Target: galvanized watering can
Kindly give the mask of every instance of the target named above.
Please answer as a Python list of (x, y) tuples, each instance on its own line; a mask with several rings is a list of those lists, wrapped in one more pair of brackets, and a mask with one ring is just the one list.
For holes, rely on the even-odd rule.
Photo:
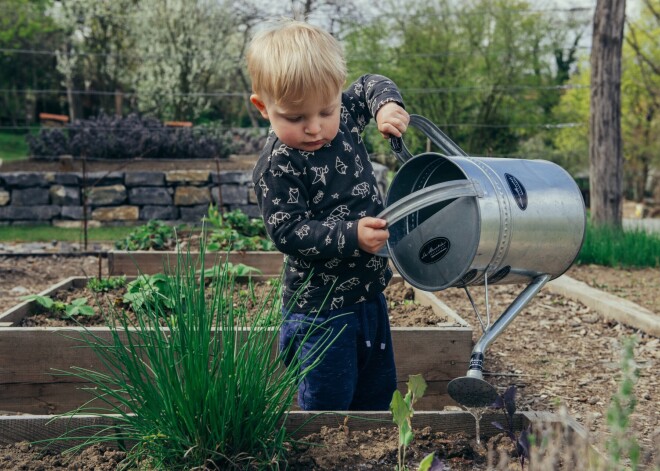
[[(469, 407), (483, 407), (491, 404), (496, 398), (496, 389), (482, 378), (484, 351), (547, 282), (561, 275), (572, 265), (583, 243), (586, 225), (585, 207), (581, 193), (573, 178), (561, 167), (549, 161), (474, 157), (469, 156), (427, 119), (412, 114), (410, 124), (423, 132), (442, 152), (411, 155), (400, 138), (393, 138), (390, 143), (397, 157), (403, 164), (394, 177), (386, 198), (386, 208), (378, 217), (387, 220), (390, 234), (386, 252), (402, 277), (413, 286), (426, 291), (437, 291), (452, 287), (465, 287), (483, 328), (483, 335), (473, 348), (467, 376), (451, 380), (447, 391), (455, 401)], [(487, 300), (487, 284), (521, 283), (527, 285), (514, 301), (493, 324), (484, 324), (467, 289), (471, 285), (486, 285), (486, 304)]]

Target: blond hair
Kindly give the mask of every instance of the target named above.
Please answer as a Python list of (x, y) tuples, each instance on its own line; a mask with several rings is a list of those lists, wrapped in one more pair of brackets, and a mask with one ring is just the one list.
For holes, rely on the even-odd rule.
[(251, 79), (254, 93), (271, 99), (278, 103), (302, 103), (304, 99), (311, 96), (318, 97), (327, 102), (337, 97), (345, 82), (347, 73), (345, 60), (341, 46), (337, 40), (327, 32), (308, 23), (287, 19), (283, 19), (271, 23), (263, 30), (257, 33), (249, 45), (246, 56), (248, 69)]

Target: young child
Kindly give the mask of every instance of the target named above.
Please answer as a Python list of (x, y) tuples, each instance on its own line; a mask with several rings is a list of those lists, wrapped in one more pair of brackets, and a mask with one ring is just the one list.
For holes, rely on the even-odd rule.
[[(396, 374), (386, 302), (382, 293), (392, 276), (386, 259), (375, 254), (385, 245), (388, 235), (385, 221), (374, 217), (383, 209), (383, 201), (361, 134), (373, 116), (383, 137), (401, 136), (410, 121), (400, 94), (390, 79), (376, 75), (363, 75), (342, 94), (346, 76), (346, 67), (341, 46), (330, 34), (306, 23), (283, 19), (256, 35), (247, 51), (247, 63), (254, 90), (250, 100), (271, 126), (268, 139), (253, 172), (255, 190), (268, 233), (278, 249), (286, 255), (283, 288), (284, 323), (280, 336), (280, 348), (290, 345), (302, 355), (304, 368), (319, 351), (319, 337), (330, 327), (334, 340), (316, 367), (307, 375), (298, 392), (298, 404), (304, 410), (387, 410), (396, 386)], [(323, 329), (316, 329), (299, 345), (311, 323), (323, 324)]]

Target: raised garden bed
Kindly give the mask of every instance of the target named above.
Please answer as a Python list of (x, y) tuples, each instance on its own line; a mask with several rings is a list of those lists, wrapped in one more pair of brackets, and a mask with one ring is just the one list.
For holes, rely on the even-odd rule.
[[(81, 389), (87, 385), (74, 378), (60, 375), (56, 370), (67, 370), (73, 366), (102, 370), (102, 366), (92, 350), (83, 346), (79, 339), (85, 328), (76, 326), (56, 327), (19, 327), (26, 318), (39, 312), (41, 308), (34, 300), (13, 307), (0, 316), (0, 364), (4, 365), (4, 371), (0, 378), (0, 411), (35, 414), (52, 414), (70, 411), (90, 399), (89, 394)], [(393, 338), (400, 390), (405, 392), (408, 375), (421, 374), (428, 383), (428, 389), (417, 405), (418, 410), (441, 410), (444, 406), (454, 404), (445, 391), (450, 380), (464, 374), (467, 368), (472, 346), (472, 329), (467, 323), (431, 294), (409, 287), (413, 294), (413, 302), (428, 307), (433, 314), (447, 320), (439, 325), (424, 327), (397, 327), (398, 313), (391, 308)], [(55, 296), (58, 292), (86, 287), (88, 279), (83, 277), (71, 277), (40, 293), (44, 296)], [(109, 337), (109, 329), (105, 327), (87, 327), (93, 333), (105, 338)], [(399, 277), (394, 277), (392, 285), (401, 285), (404, 281)]]
[[(177, 266), (177, 251), (109, 251), (108, 256), (108, 270), (110, 276), (136, 276), (140, 274), (151, 274), (160, 273), (169, 268), (170, 270)], [(283, 254), (279, 252), (245, 251), (246, 252), (210, 253), (205, 254), (205, 264), (207, 268), (211, 267), (217, 259), (235, 264), (241, 263), (258, 269), (265, 275), (276, 275), (281, 272), (283, 261)], [(195, 252), (191, 252), (191, 259), (196, 260), (199, 254)]]
[[(290, 454), (290, 470), (316, 470), (393, 469), (396, 464), (397, 432), (389, 412), (352, 412), (349, 419), (342, 413), (315, 414), (293, 410), (287, 418), (286, 427), (297, 438), (320, 446), (305, 447)], [(503, 414), (494, 411), (485, 413), (480, 422), (481, 445), (475, 441), (475, 419), (467, 412), (443, 411), (419, 411), (411, 418), (415, 438), (409, 447), (410, 469), (428, 453), (434, 452), (445, 460), (445, 464), (454, 470), (476, 470), (495, 469), (487, 467), (487, 451), (490, 446), (494, 451), (492, 459), (502, 464), (501, 452), (506, 455), (512, 467), (499, 469), (518, 469), (512, 443), (491, 422), (503, 422)], [(112, 417), (81, 416), (53, 420), (48, 416), (13, 416), (0, 418), (0, 445), (11, 445), (20, 441), (36, 441), (60, 437), (63, 433), (92, 424), (115, 425)], [(586, 465), (590, 454), (598, 453), (588, 445), (586, 431), (570, 418), (542, 412), (525, 411), (514, 414), (513, 423), (516, 434), (531, 425), (536, 430), (555, 430), (554, 452), (561, 451), (559, 446), (580, 448)], [(79, 464), (90, 456), (112, 455), (108, 450), (116, 447), (116, 443), (107, 441), (108, 449), (95, 450), (72, 461)], [(53, 442), (49, 450), (60, 451), (78, 443), (72, 440)], [(551, 467), (537, 469), (575, 469), (569, 461), (561, 468)]]

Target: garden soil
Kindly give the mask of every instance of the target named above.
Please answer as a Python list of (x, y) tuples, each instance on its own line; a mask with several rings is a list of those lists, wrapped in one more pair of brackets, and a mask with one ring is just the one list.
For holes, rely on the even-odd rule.
[[(631, 432), (643, 448), (644, 470), (659, 466), (660, 432), (658, 405), (660, 385), (657, 369), (660, 359), (660, 339), (607, 319), (584, 305), (542, 290), (486, 351), (485, 378), (501, 391), (516, 384), (518, 409), (556, 412), (565, 407), (571, 416), (584, 426), (597, 448), (603, 451), (608, 437), (607, 408), (618, 387), (622, 344), (627, 337), (636, 335), (635, 359), (640, 374), (634, 392), (637, 402), (630, 424)], [(99, 259), (95, 257), (16, 257), (0, 255), (0, 312), (15, 305), (23, 295), (36, 293), (69, 276), (95, 276), (99, 270)], [(375, 440), (356, 432), (339, 428), (323, 431), (325, 448), (314, 448), (314, 453), (301, 458), (301, 469), (366, 469), (394, 469), (392, 459), (396, 452), (396, 437), (385, 431), (374, 431)], [(599, 289), (633, 301), (660, 315), (660, 270), (619, 270), (593, 266), (575, 266), (568, 271), (568, 275)], [(64, 462), (61, 457), (49, 457), (48, 462), (40, 459), (31, 447), (24, 443), (0, 448), (0, 469), (52, 470), (57, 469), (115, 469), (121, 453), (102, 448), (92, 448), (70, 462)], [(475, 341), (480, 334), (479, 322), (463, 290), (452, 288), (438, 293), (439, 298), (475, 327)], [(490, 314), (495, 318), (510, 304), (522, 287), (513, 285), (489, 287)], [(459, 442), (457, 437), (432, 437), (428, 431), (417, 431), (420, 459), (425, 451), (421, 445), (427, 441), (437, 440), (437, 450), (448, 450), (441, 440)], [(473, 288), (471, 293), (482, 316), (486, 315), (484, 291)], [(447, 462), (451, 469), (480, 469), (473, 462), (466, 468), (461, 468), (465, 455), (459, 454)], [(106, 260), (100, 259), (102, 273), (107, 273)], [(322, 463), (340, 463), (342, 467), (328, 467)]]

